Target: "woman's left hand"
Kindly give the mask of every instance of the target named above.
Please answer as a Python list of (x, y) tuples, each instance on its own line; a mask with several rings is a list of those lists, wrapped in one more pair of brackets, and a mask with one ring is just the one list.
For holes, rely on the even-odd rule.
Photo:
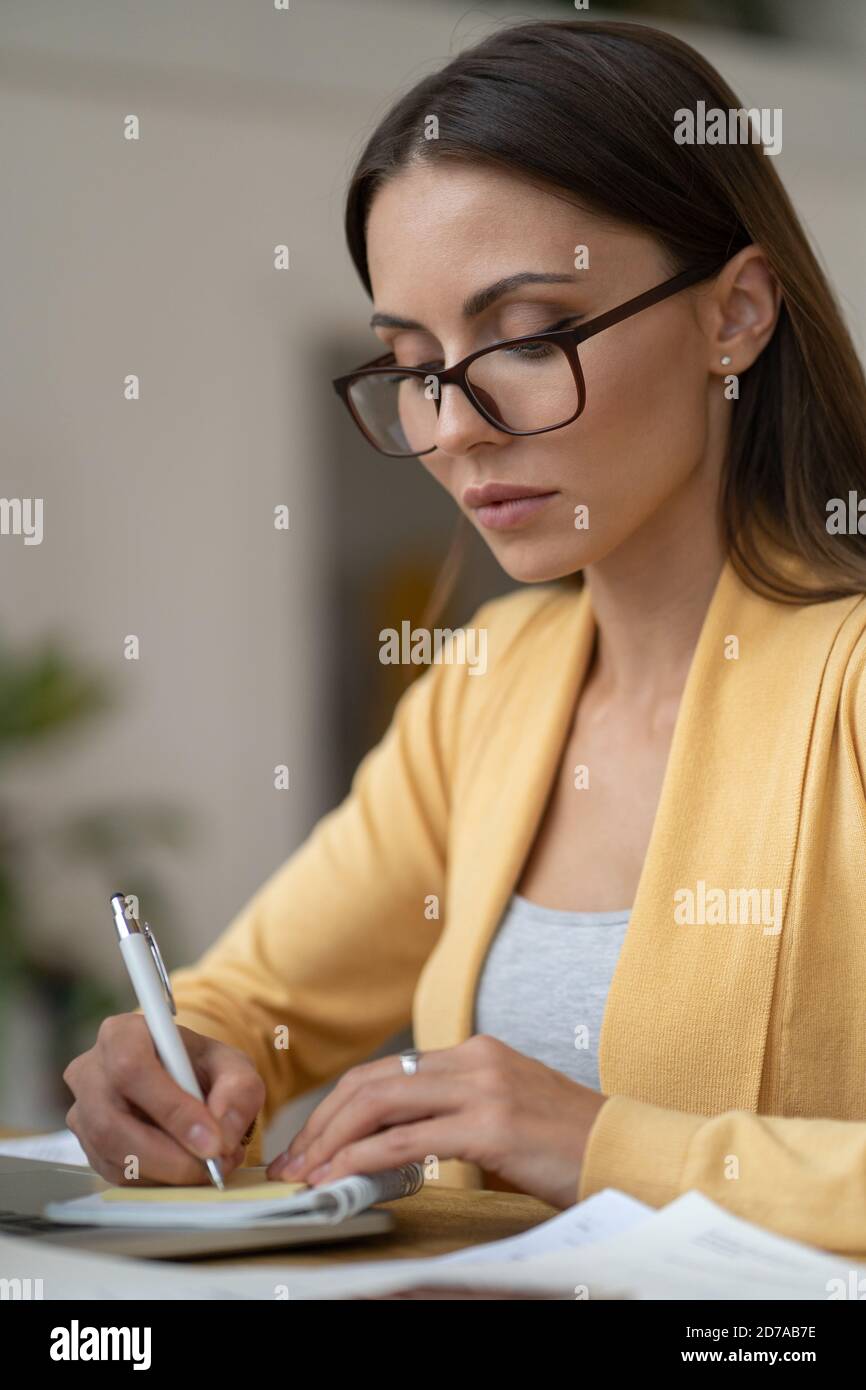
[(433, 1157), (468, 1161), (494, 1173), (514, 1187), (562, 1209), (576, 1203), (581, 1164), (590, 1129), (606, 1097), (487, 1035), (476, 1035), (456, 1046), (422, 1053), (416, 1074), (404, 1075), (396, 1054), (350, 1069), (307, 1119), (287, 1150), (268, 1165), (267, 1176), (288, 1181), (329, 1182), (352, 1173), (370, 1173)]

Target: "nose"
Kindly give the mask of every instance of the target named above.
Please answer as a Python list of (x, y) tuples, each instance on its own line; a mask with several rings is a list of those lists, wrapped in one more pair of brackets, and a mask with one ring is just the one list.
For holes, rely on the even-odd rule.
[[(501, 441), (508, 437), (486, 420), (461, 388), (452, 382), (442, 387), (437, 407), (436, 447), (446, 454), (458, 455), (467, 452), (475, 443)], [(493, 411), (494, 407), (492, 400), (485, 402), (485, 408)]]

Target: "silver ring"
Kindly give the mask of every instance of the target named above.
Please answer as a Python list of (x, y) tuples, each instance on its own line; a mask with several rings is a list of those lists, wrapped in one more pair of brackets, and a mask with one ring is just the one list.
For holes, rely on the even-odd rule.
[(412, 1049), (404, 1051), (400, 1055), (400, 1061), (403, 1073), (407, 1075), (413, 1075), (417, 1072), (420, 1059), (422, 1054), (417, 1049)]

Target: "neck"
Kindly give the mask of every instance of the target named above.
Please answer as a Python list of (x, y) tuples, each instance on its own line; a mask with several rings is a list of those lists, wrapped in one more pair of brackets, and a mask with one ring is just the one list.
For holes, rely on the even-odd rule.
[(629, 540), (598, 564), (586, 567), (585, 576), (597, 625), (593, 673), (597, 688), (608, 696), (649, 706), (681, 693), (700, 631), (725, 559), (717, 527), (715, 508), (707, 498), (684, 494), (655, 515)]

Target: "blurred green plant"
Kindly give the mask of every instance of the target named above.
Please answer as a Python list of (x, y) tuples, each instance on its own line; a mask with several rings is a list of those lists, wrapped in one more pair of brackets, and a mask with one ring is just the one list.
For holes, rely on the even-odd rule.
[[(103, 912), (107, 950), (113, 938), (107, 899), (113, 890), (136, 892), (154, 923), (169, 921), (169, 908), (146, 859), (153, 848), (183, 848), (190, 840), (190, 818), (169, 805), (126, 800), (29, 826), (0, 800), (0, 1056), (9, 1057), (9, 1023), (13, 1000), (26, 996), (36, 1003), (49, 1025), (48, 1051), (58, 1103), (68, 1107), (69, 1097), (61, 1078), (64, 1067), (91, 1040), (104, 1016), (135, 1006), (129, 990), (123, 995), (106, 980), (96, 979), (78, 966), (71, 951), (65, 959), (57, 955), (57, 924), (39, 923), (36, 903), (28, 891), (37, 859), (48, 853), (60, 867), (74, 862), (94, 868), (105, 885)], [(0, 638), (0, 768), (81, 727), (118, 704), (109, 682), (69, 657), (59, 640), (50, 636), (32, 650), (17, 651)], [(64, 919), (62, 937), (73, 942), (85, 924)], [(163, 951), (168, 969), (174, 968), (170, 950)]]

